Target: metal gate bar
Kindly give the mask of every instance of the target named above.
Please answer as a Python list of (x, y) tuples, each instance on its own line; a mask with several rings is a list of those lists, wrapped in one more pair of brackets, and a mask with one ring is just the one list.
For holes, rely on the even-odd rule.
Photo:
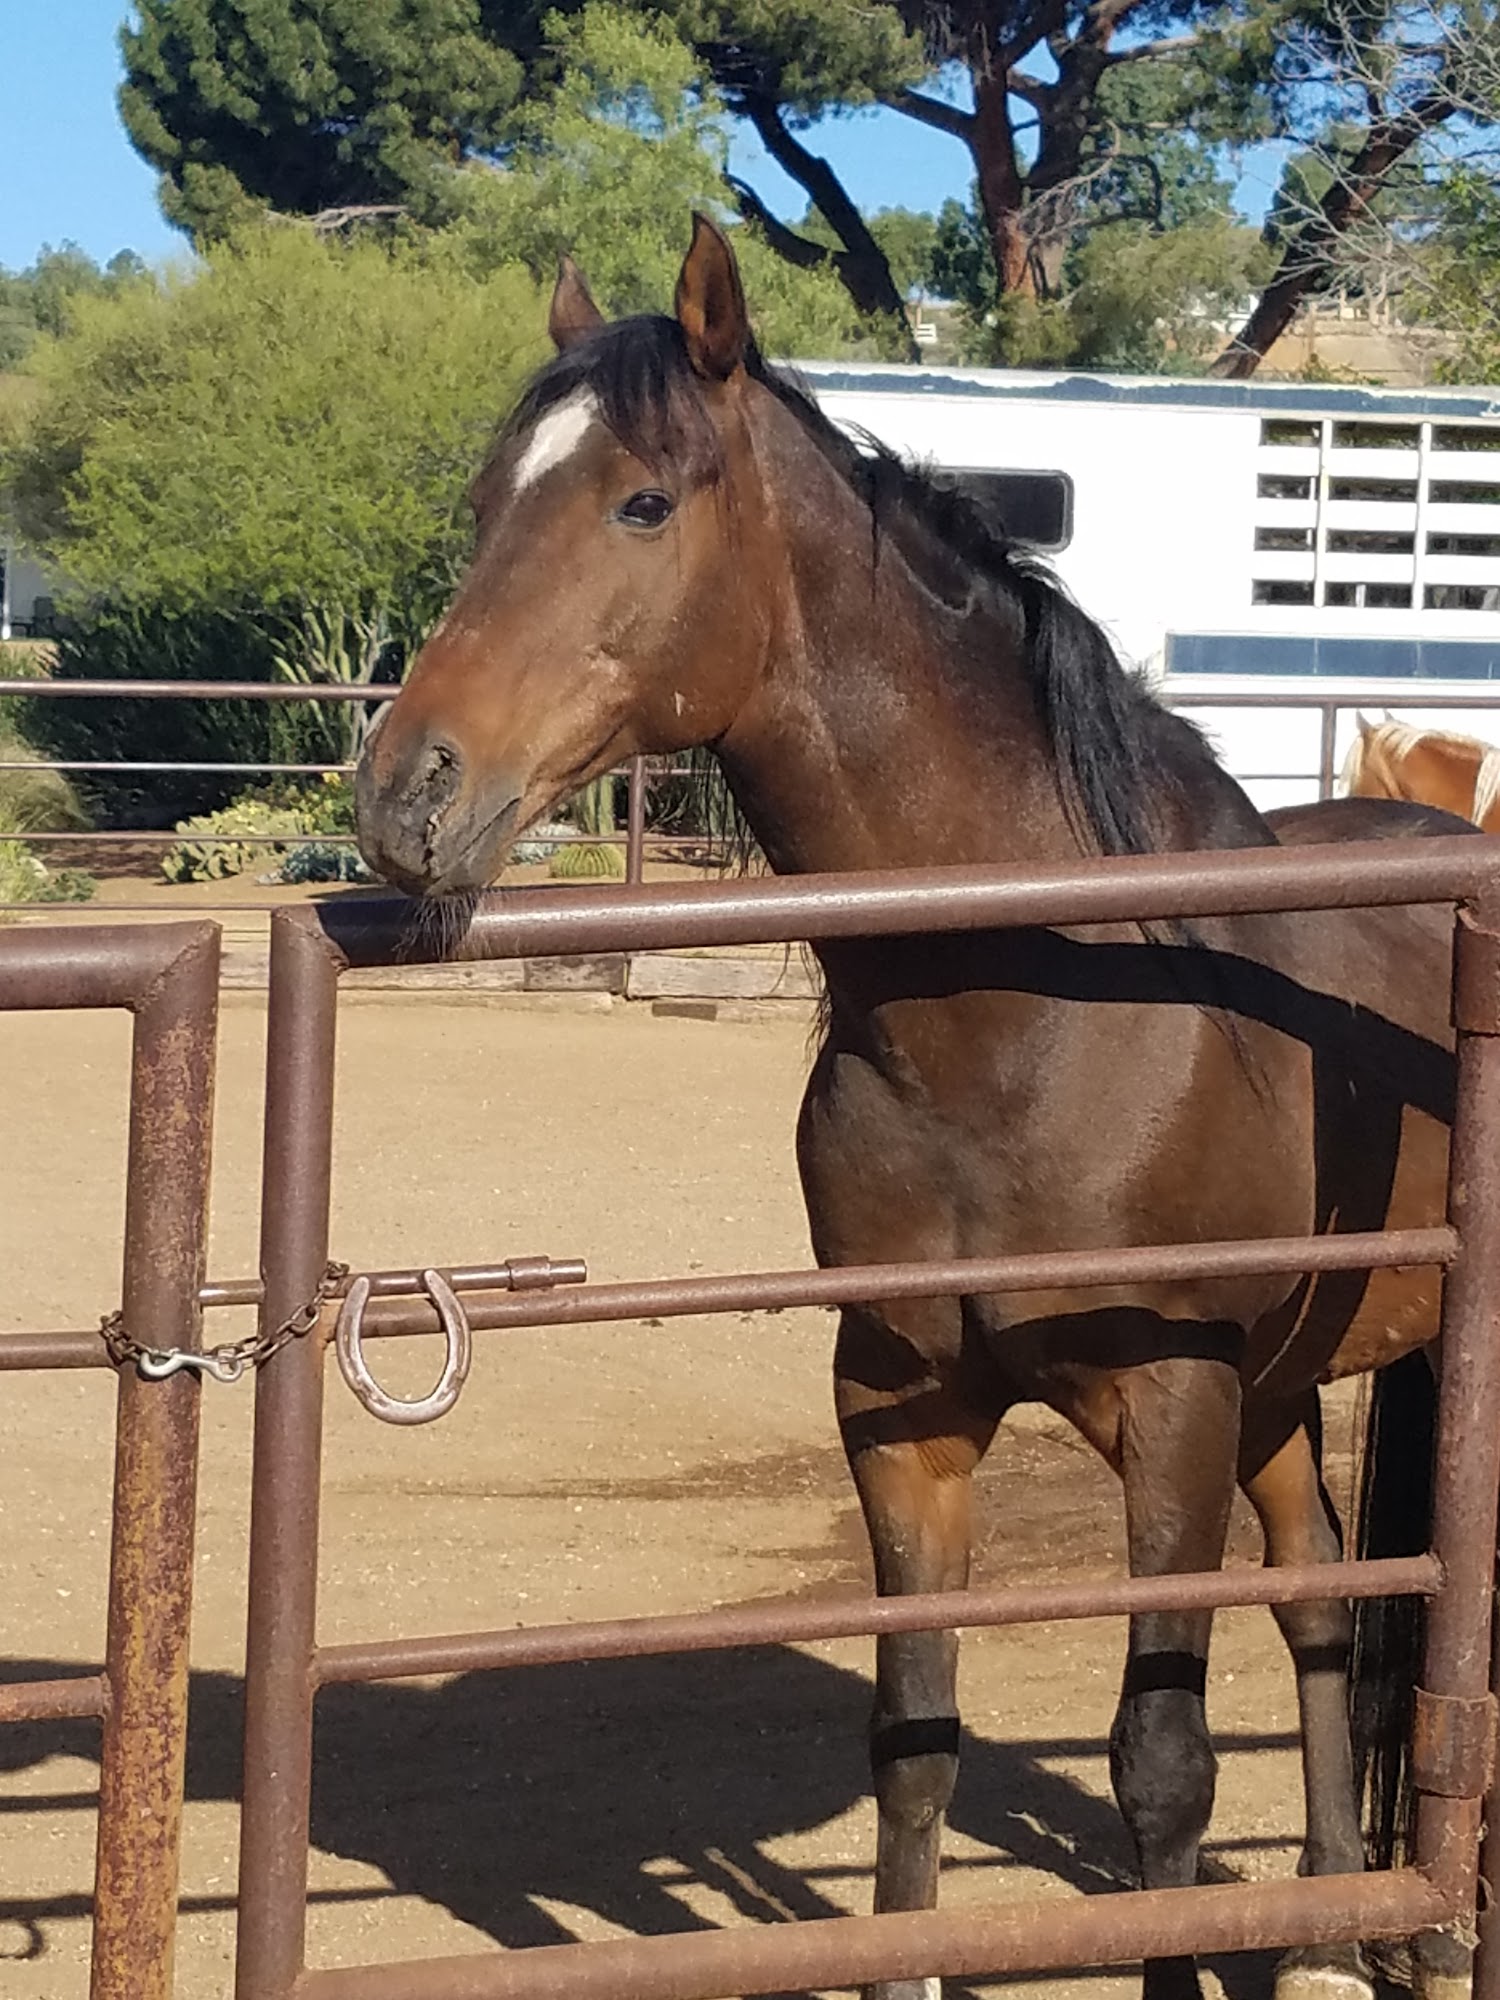
[(1329, 1943), (1408, 1934), (1443, 1921), (1449, 1910), (1439, 1891), (1421, 1873), (1405, 1870), (1380, 1874), (1107, 1894), (891, 1916), (840, 1918), (524, 1950), (307, 1973), (295, 1988), (299, 2000), (700, 2000), (854, 1985), (873, 1979), (976, 1976), (1109, 1965), (1141, 1958), (1257, 1949), (1268, 1943)]
[[(1331, 1565), (1253, 1581), (1242, 1572), (1070, 1586), (1054, 1594), (998, 1591), (921, 1602), (805, 1607), (806, 1628), (777, 1606), (671, 1619), (318, 1650), (314, 1633), (323, 1360), (316, 1337), (284, 1348), (262, 1370), (258, 1393), (237, 2000), (478, 2000), (518, 1994), (697, 2000), (863, 1980), (1119, 1962), (1123, 1958), (1387, 1935), (1472, 1922), (1480, 1797), (1488, 1783), (1492, 1709), (1487, 1696), (1500, 1411), (1500, 850), (1469, 838), (1334, 849), (1153, 856), (1014, 873), (967, 869), (745, 883), (717, 888), (499, 893), (475, 909), (463, 954), (481, 957), (889, 934), (1473, 900), (1456, 938), (1459, 1108), (1452, 1145), (1450, 1225), (1357, 1251), (1368, 1264), (1425, 1260), (1449, 1266), (1434, 1555), (1399, 1565)], [(1416, 1765), (1422, 1794), (1417, 1868), (1379, 1875), (1117, 1895), (1008, 1908), (912, 1913), (311, 1974), (303, 1970), (312, 1704), (319, 1682), (520, 1661), (529, 1642), (555, 1660), (659, 1649), (656, 1642), (742, 1643), (891, 1626), (1114, 1614), (1168, 1597), (1203, 1604), (1349, 1594), (1353, 1585), (1433, 1593)], [(277, 915), (273, 928), (262, 1259), (269, 1326), (310, 1296), (326, 1261), (337, 976), (349, 965), (429, 958), (404, 906), (362, 903)], [(495, 1300), (473, 1311), (505, 1326), (616, 1316), (679, 1286), (678, 1310), (719, 1310), (884, 1284), (896, 1295), (922, 1281), (906, 1266), (865, 1272), (761, 1274)], [(1101, 1281), (1175, 1256), (1213, 1268), (1291, 1269), (1342, 1254), (1319, 1245), (1203, 1245), (1027, 1262)], [(391, 1301), (370, 1311), (393, 1332), (431, 1325), (414, 1303)], [(952, 1289), (975, 1282), (973, 1265), (928, 1274), (924, 1284)]]
[[(199, 1386), (185, 1374), (154, 1384), (129, 1367), (119, 1373), (106, 1655), (103, 1675), (7, 1686), (0, 1701), (0, 1721), (100, 1716), (103, 1723), (90, 1992), (93, 2000), (167, 2000), (171, 1992), (182, 1813), (188, 1682), (188, 1647), (198, 1455)], [(201, 1321), (197, 1297), (204, 1271), (218, 995), (219, 928), (203, 923), (61, 929), (0, 935), (0, 1010), (124, 1008), (133, 1014), (122, 1302), (125, 1326), (153, 1347), (197, 1347)], [(34, 1350), (29, 1366), (56, 1365)]]
[[(313, 1670), (317, 1686), (607, 1659), (732, 1649), (748, 1645), (808, 1643), (897, 1632), (993, 1627), (1172, 1611), (1323, 1601), (1331, 1594), (1325, 1565), (1288, 1566), (1016, 1586), (881, 1598), (752, 1604), (696, 1613), (532, 1626), (458, 1635), (350, 1643), (317, 1649)], [(1337, 1595), (1350, 1598), (1404, 1595), (1435, 1597), (1444, 1585), (1444, 1571), (1433, 1556), (1340, 1564)]]
[[(1432, 1228), (1303, 1239), (1238, 1240), (922, 1263), (844, 1266), (788, 1272), (713, 1274), (677, 1279), (574, 1285), (556, 1293), (479, 1297), (465, 1306), (474, 1330), (586, 1324), (745, 1310), (769, 1311), (1005, 1290), (1026, 1291), (1099, 1284), (1451, 1264), (1459, 1241), (1451, 1229)], [(390, 1298), (372, 1303), (362, 1321), (365, 1338), (433, 1332), (439, 1324), (430, 1300)]]

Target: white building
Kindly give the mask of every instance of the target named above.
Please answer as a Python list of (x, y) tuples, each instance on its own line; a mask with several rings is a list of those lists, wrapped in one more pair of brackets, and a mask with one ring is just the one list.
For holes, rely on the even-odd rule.
[(826, 413), (927, 464), (986, 477), (1014, 535), (1048, 551), (1073, 596), (1111, 633), (1122, 656), (1162, 678), (1168, 698), (1204, 723), (1260, 805), (1314, 798), (1350, 742), (1359, 710), (1500, 740), (1500, 715), (1480, 704), (1500, 705), (1500, 389), (1405, 390), (826, 363), (802, 370)]
[(0, 541), (0, 640), (31, 636), (38, 623), (45, 625), (50, 622), (51, 606), (50, 586), (42, 570), (29, 558)]

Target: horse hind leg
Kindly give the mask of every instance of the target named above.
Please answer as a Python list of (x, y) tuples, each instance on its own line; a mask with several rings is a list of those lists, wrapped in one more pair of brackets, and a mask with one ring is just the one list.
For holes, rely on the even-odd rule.
[[(1217, 1569), (1222, 1559), (1235, 1476), (1239, 1426), (1238, 1372), (1229, 1361), (1178, 1358), (1123, 1370), (1115, 1377), (1120, 1405), (1118, 1464), (1124, 1485), (1131, 1574), (1140, 1576)], [(1143, 1887), (1186, 1887), (1196, 1880), (1200, 1844), (1211, 1814), (1217, 1768), (1205, 1718), (1204, 1698), (1211, 1612), (1146, 1612), (1132, 1618), (1122, 1692), (1110, 1739), (1110, 1765), (1115, 1794), (1136, 1848)], [(1190, 1956), (1145, 1962), (1144, 2000), (1201, 2000), (1196, 1968)]]
[[(1346, 1601), (1273, 1606), (1279, 1629), (1291, 1655), (1296, 1680), (1302, 1743), (1306, 1833), (1298, 1873), (1314, 1876), (1361, 1872), (1364, 1861), (1349, 1725), (1348, 1686), (1352, 1617)], [(1316, 1389), (1302, 1399), (1247, 1421), (1241, 1452), (1241, 1483), (1262, 1524), (1267, 1565), (1337, 1562), (1343, 1554), (1337, 1518), (1322, 1477), (1321, 1419)], [(1313, 1945), (1288, 1952), (1277, 1969), (1276, 2000), (1370, 2000), (1374, 1985), (1358, 1945)]]
[[(836, 1393), (844, 1442), (870, 1536), (878, 1592), (883, 1595), (962, 1589), (968, 1582), (971, 1534), (971, 1473), (993, 1434), (997, 1414), (982, 1415), (934, 1379), (905, 1385), (907, 1391), (871, 1388), (870, 1379), (890, 1379), (885, 1369), (870, 1366), (870, 1349), (887, 1347), (878, 1330), (851, 1313), (842, 1322), (836, 1362)], [(935, 1908), (943, 1825), (957, 1773), (959, 1726), (956, 1698), (957, 1633), (925, 1632), (879, 1636), (876, 1651), (876, 1693), (870, 1733), (871, 1767), (878, 1814), (874, 1908), (878, 1912)], [(865, 1989), (863, 2000), (941, 2000), (941, 1979), (928, 1977), (877, 1983)]]

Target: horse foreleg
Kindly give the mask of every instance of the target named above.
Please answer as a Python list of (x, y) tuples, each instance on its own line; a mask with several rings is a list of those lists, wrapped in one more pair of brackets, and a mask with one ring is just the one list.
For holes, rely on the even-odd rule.
[[(1240, 1410), (1238, 1372), (1227, 1362), (1195, 1358), (1167, 1360), (1121, 1371), (1116, 1380), (1119, 1402), (1118, 1464), (1124, 1485), (1131, 1573), (1138, 1576), (1217, 1569), (1221, 1564), (1236, 1470)], [(1205, 1719), (1204, 1698), (1211, 1612), (1147, 1612), (1133, 1617), (1121, 1697), (1109, 1743), (1114, 1792), (1136, 1846), (1142, 1884), (1148, 1888), (1191, 1886), (1196, 1877), (1200, 1844), (1212, 1811), (1217, 1766)], [(1200, 1990), (1192, 1958), (1147, 1960), (1144, 1971), (1145, 2000), (1199, 2000)]]
[[(936, 1374), (892, 1384), (892, 1370), (871, 1364), (871, 1350), (887, 1346), (879, 1331), (847, 1314), (841, 1328), (836, 1366), (836, 1393), (842, 1433), (870, 1537), (877, 1589), (882, 1596), (959, 1589), (967, 1585), (970, 1553), (972, 1471), (993, 1432), (995, 1418), (976, 1415)], [(877, 1912), (933, 1908), (936, 1903), (942, 1829), (957, 1773), (959, 1724), (956, 1702), (957, 1634), (950, 1632), (881, 1635), (877, 1642), (876, 1691), (869, 1743), (878, 1822), (874, 1908)], [(933, 1978), (878, 1983), (866, 1989), (864, 2000), (940, 2000), (940, 1980)]]
[[(1301, 1726), (1305, 1801), (1305, 1840), (1298, 1872), (1315, 1876), (1360, 1872), (1364, 1865), (1349, 1729), (1348, 1671), (1353, 1619), (1346, 1601), (1274, 1606), (1275, 1617), (1294, 1664)], [(1265, 1561), (1271, 1565), (1336, 1562), (1343, 1553), (1337, 1520), (1322, 1477), (1321, 1422), (1316, 1390), (1294, 1407), (1275, 1411), (1247, 1425), (1242, 1447), (1241, 1482), (1260, 1519), (1265, 1539)], [(1289, 1952), (1277, 1970), (1276, 2000), (1364, 2000), (1374, 1989), (1357, 1945), (1320, 1945)]]

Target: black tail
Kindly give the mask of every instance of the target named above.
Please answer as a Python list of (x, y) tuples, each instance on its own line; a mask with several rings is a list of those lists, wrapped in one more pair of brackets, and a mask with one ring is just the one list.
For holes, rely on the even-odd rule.
[[(1409, 1761), (1414, 1689), (1420, 1670), (1425, 1628), (1424, 1600), (1408, 1597), (1356, 1601), (1350, 1699), (1356, 1777), (1364, 1805), (1368, 1865), (1386, 1869), (1406, 1859), (1411, 1850), (1415, 1804)], [(1421, 1554), (1430, 1544), (1436, 1398), (1433, 1372), (1424, 1353), (1416, 1349), (1378, 1373), (1371, 1393), (1355, 1530), (1355, 1555), (1373, 1559)]]

